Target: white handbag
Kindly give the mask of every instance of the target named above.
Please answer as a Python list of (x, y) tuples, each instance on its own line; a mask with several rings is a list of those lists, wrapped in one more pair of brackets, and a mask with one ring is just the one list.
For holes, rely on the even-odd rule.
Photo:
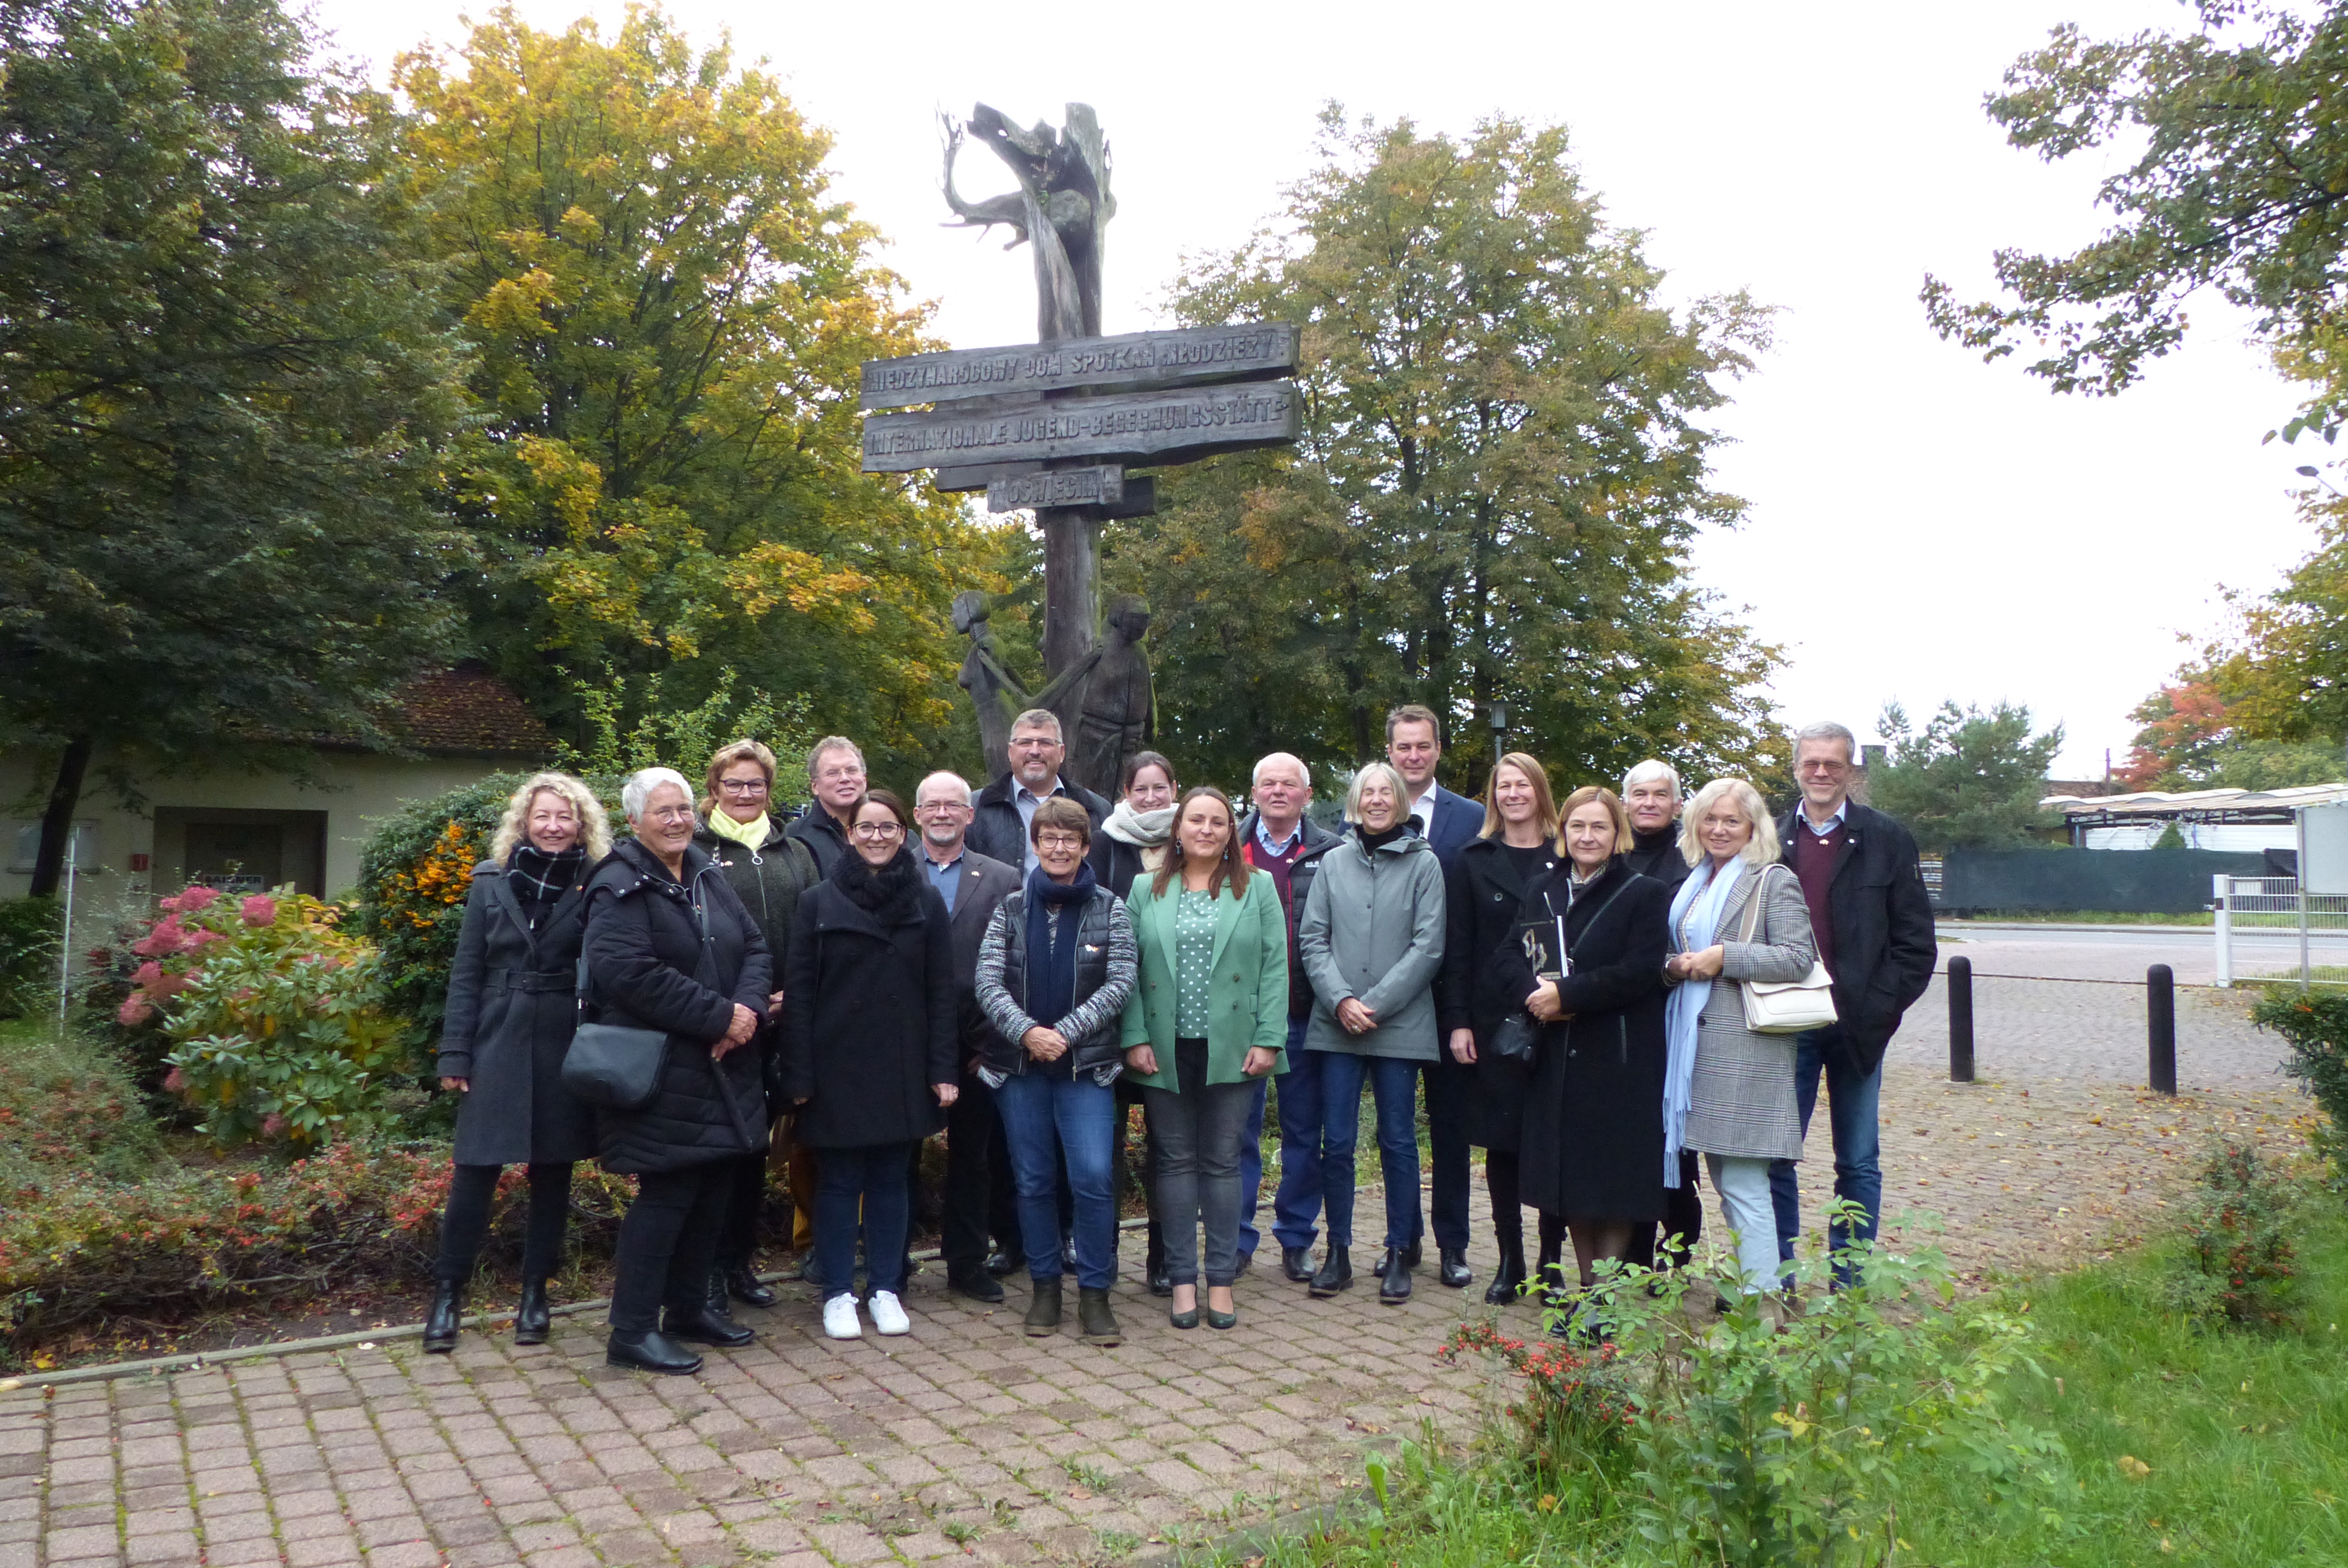
[[(1766, 982), (1739, 980), (1746, 1027), (1750, 1032), (1764, 1034), (1795, 1034), (1825, 1028), (1837, 1022), (1838, 1015), (1831, 992), (1831, 979), (1822, 962), (1814, 958), (1809, 973), (1799, 981)], [(1738, 940), (1752, 943), (1766, 891), (1766, 872), (1779, 867), (1765, 867), (1747, 902)]]

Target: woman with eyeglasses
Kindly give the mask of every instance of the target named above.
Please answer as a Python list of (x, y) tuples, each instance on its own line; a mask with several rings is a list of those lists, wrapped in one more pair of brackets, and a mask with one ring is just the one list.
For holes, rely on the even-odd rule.
[(861, 1337), (853, 1276), (860, 1227), (867, 1263), (870, 1316), (881, 1335), (903, 1335), (911, 1326), (901, 1302), (910, 1214), (909, 1164), (915, 1144), (943, 1127), (943, 1111), (958, 1099), (958, 1011), (950, 917), (942, 899), (920, 871), (910, 846), (911, 813), (892, 792), (872, 789), (857, 800), (846, 816), (850, 855), (798, 904), (785, 978), (781, 1060), (782, 1091), (797, 1108), (797, 1137), (819, 1151), (815, 1237), (826, 1335), (838, 1340)]
[[(770, 814), (777, 763), (772, 750), (755, 740), (744, 739), (720, 748), (708, 762), (695, 845), (712, 857), (766, 938), (778, 984), (768, 999), (757, 1044), (767, 1098), (767, 1127), (788, 1110), (781, 1095), (773, 1032), (784, 995), (778, 984), (787, 961), (793, 918), (800, 895), (821, 879), (811, 851)], [(731, 1299), (757, 1308), (774, 1306), (778, 1294), (756, 1276), (753, 1259), (767, 1184), (767, 1141), (733, 1163), (731, 1190), (710, 1287), (712, 1302), (722, 1311)]]
[(1123, 1068), (1119, 1021), (1136, 977), (1136, 947), (1125, 903), (1098, 882), (1086, 857), (1092, 835), (1089, 814), (1075, 800), (1056, 796), (1038, 802), (1029, 831), (1037, 863), (1023, 886), (997, 906), (980, 949), (975, 996), (993, 1028), (981, 1071), (994, 1091), (1018, 1196), (1020, 1225), (1033, 1290), (1024, 1330), (1033, 1337), (1056, 1336), (1062, 1320), (1064, 1265), (1059, 1244), (1057, 1186), (1063, 1153), (1073, 1197), (1081, 1337), (1090, 1345), (1115, 1346), (1122, 1337), (1107, 1297), (1116, 1272), (1114, 1202), (1110, 1181), (1116, 1081)]

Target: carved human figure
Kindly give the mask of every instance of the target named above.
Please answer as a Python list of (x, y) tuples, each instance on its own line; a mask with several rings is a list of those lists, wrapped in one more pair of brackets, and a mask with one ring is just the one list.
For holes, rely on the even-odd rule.
[[(1027, 241), (1033, 247), (1038, 294), (1038, 339), (1045, 343), (1100, 334), (1102, 253), (1107, 224), (1115, 212), (1107, 145), (1090, 105), (1068, 103), (1064, 134), (1043, 123), (1023, 130), (989, 105), (977, 104), (966, 127), (945, 116), (944, 193), (962, 227), (1007, 225), (1015, 235), (1007, 249)], [(1018, 182), (1020, 190), (973, 203), (962, 200), (954, 185), (954, 161), (966, 134), (985, 143), (1005, 162)]]
[(1127, 593), (1111, 600), (1107, 619), (1107, 636), (1039, 693), (1035, 702), (1057, 712), (1070, 739), (1065, 772), (1089, 789), (1114, 794), (1125, 761), (1154, 736), (1154, 687), (1143, 641), (1152, 616), (1146, 599)]
[(958, 684), (969, 692), (975, 710), (989, 776), (999, 776), (1008, 769), (1007, 748), (1014, 712), (1034, 706), (1024, 685), (1004, 666), (991, 626), (991, 596), (978, 589), (958, 593), (952, 605), (954, 630), (970, 636), (970, 649), (957, 677)]

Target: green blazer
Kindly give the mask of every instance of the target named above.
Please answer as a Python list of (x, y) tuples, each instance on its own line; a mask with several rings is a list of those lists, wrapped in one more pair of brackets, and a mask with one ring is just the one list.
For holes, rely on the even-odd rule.
[[(1249, 1081), (1242, 1070), (1247, 1050), (1258, 1046), (1275, 1053), (1274, 1072), (1284, 1070), (1289, 997), (1287, 923), (1272, 876), (1251, 870), (1243, 897), (1234, 897), (1227, 886), (1218, 896), (1213, 946), (1208, 1081), (1210, 1084)], [(1137, 1084), (1179, 1091), (1175, 1060), (1177, 1006), (1175, 926), (1180, 881), (1169, 877), (1165, 899), (1152, 897), (1150, 877), (1137, 878), (1128, 900), (1139, 957), (1138, 980), (1122, 1015), (1122, 1045), (1152, 1044), (1160, 1071), (1151, 1075), (1127, 1074)]]

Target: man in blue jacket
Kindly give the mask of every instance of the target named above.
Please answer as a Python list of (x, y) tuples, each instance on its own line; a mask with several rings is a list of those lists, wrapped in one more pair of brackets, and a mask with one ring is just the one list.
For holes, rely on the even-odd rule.
[[(1470, 1151), (1464, 1120), (1471, 1071), (1446, 1052), (1425, 1069), (1423, 1078), (1430, 1132), (1431, 1221), (1438, 1249), (1438, 1279), (1446, 1286), (1463, 1288), (1473, 1278), (1466, 1262), (1470, 1206)], [(1410, 796), (1406, 807), (1447, 876), (1460, 850), (1479, 835), (1485, 813), (1479, 804), (1442, 786), (1435, 778), (1442, 750), (1440, 719), (1430, 708), (1408, 703), (1392, 710), (1386, 719), (1387, 759), (1402, 774)], [(1415, 1253), (1406, 1260), (1414, 1267), (1419, 1260)]]

